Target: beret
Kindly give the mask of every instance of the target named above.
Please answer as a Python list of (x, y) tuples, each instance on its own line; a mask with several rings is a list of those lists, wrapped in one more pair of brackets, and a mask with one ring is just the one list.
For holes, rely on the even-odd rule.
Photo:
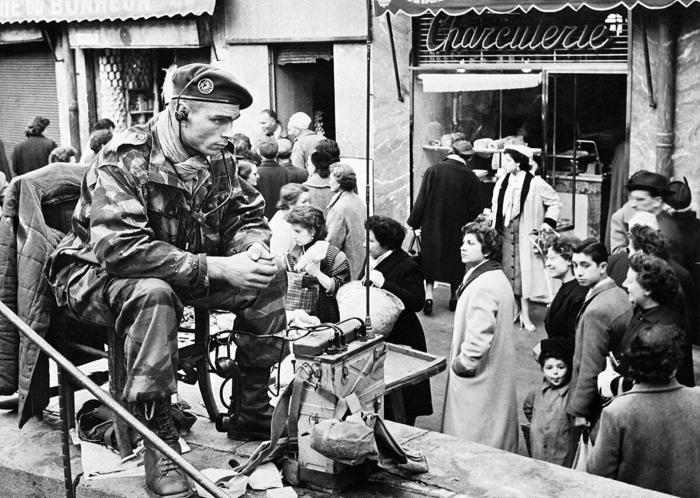
[(172, 76), (173, 90), (173, 98), (223, 103), (237, 105), (243, 110), (252, 104), (252, 97), (248, 90), (240, 84), (228, 70), (208, 64), (194, 63), (177, 68)]

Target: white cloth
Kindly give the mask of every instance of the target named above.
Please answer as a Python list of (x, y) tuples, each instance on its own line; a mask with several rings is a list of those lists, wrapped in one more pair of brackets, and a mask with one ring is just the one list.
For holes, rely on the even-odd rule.
[(271, 255), (284, 255), (290, 251), (295, 245), (293, 238), (294, 233), (290, 225), (286, 220), (286, 216), (289, 212), (289, 210), (278, 210), (273, 216), (268, 224), (271, 231), (270, 249)]
[(523, 171), (518, 171), (517, 173), (511, 174), (509, 180), (504, 197), (503, 213), (504, 219), (504, 227), (509, 226), (511, 221), (517, 218), (520, 214), (520, 199), (524, 182), (527, 173)]

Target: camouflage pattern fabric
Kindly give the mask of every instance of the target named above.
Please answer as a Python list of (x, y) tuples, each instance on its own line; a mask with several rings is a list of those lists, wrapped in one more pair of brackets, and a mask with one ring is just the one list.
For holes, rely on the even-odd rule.
[[(47, 263), (47, 273), (59, 306), (68, 306), (80, 320), (113, 327), (124, 336), (128, 377), (123, 397), (128, 403), (165, 398), (176, 391), (177, 347), (177, 329), (182, 313), (183, 303), (229, 310), (237, 314), (235, 327), (256, 334), (274, 333), (286, 327), (283, 298), (286, 288), (286, 273), (280, 271), (269, 287), (262, 291), (245, 291), (208, 280), (206, 255), (226, 256), (243, 252), (255, 242), (269, 244), (270, 232), (263, 215), (264, 203), (261, 194), (237, 177), (234, 159), (227, 151), (211, 162), (208, 169), (196, 179), (194, 187), (181, 180), (161, 151), (153, 120), (144, 126), (130, 128), (103, 148), (83, 179), (80, 198), (72, 219), (73, 232), (63, 239)], [(279, 358), (281, 342), (241, 337), (236, 357), (242, 367), (269, 367)]]

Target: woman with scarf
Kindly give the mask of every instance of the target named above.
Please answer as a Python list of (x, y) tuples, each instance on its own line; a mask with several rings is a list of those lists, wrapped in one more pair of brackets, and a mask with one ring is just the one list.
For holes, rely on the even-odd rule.
[(515, 314), (516, 304), (508, 279), (500, 267), (502, 237), (492, 228), (480, 222), (472, 222), (463, 227), (463, 242), (460, 249), (462, 262), (470, 267), (457, 291), (458, 299), (454, 322), (454, 329), (441, 432), (482, 444), (512, 452), (518, 452), (518, 420), (515, 384), (516, 365), (512, 331), (512, 320)]
[(520, 323), (529, 333), (536, 330), (529, 313), (529, 300), (534, 297), (548, 296), (543, 260), (534, 251), (527, 236), (534, 230), (555, 230), (562, 204), (556, 191), (540, 177), (529, 173), (535, 164), (532, 158), (532, 151), (528, 147), (513, 145), (505, 149), (502, 159), (502, 167), (505, 175), (500, 178), (495, 186), (492, 199), (493, 227), (503, 235), (503, 270), (510, 281), (515, 295), (519, 297), (521, 306)]

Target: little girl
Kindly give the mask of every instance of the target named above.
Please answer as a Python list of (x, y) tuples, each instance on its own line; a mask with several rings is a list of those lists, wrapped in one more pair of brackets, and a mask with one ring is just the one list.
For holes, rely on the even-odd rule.
[(573, 351), (573, 344), (570, 338), (556, 337), (542, 340), (540, 344), (541, 352), (538, 359), (544, 376), (542, 384), (531, 391), (526, 398), (523, 407), (525, 415), (530, 423), (531, 456), (536, 459), (567, 467), (571, 467), (576, 450), (576, 437), (565, 410), (569, 389), (569, 384)]

